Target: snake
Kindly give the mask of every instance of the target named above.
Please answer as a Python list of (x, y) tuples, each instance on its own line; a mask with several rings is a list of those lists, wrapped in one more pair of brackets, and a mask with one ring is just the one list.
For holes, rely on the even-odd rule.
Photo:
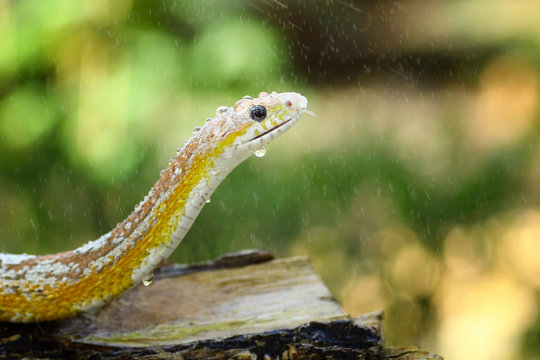
[(307, 109), (307, 98), (295, 92), (272, 93), (262, 92), (255, 98), (245, 96), (230, 107), (224, 106), (217, 108), (215, 117), (208, 118), (204, 125), (195, 129), (192, 136), (178, 149), (175, 157), (169, 160), (168, 167), (160, 173), (159, 179), (144, 198), (127, 217), (108, 233), (73, 250), (54, 254), (38, 255), (0, 253), (0, 321), (25, 323), (56, 320), (95, 310), (147, 279), (160, 264), (165, 261), (180, 243), (215, 189), (236, 166), (294, 125), (303, 113), (313, 114)]

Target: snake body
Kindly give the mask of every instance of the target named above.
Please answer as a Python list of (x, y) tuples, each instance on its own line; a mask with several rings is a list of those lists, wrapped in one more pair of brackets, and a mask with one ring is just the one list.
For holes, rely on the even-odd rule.
[(216, 116), (208, 121), (178, 151), (149, 193), (135, 208), (133, 212), (110, 232), (74, 250), (50, 255), (0, 254), (0, 321), (19, 322), (30, 322), (60, 319), (97, 308), (142, 282), (164, 260), (170, 255), (183, 238), (214, 190), (233, 168), (257, 150), (294, 125), (306, 108), (307, 99), (298, 93), (274, 93), (260, 93), (258, 98), (244, 97), (231, 107), (221, 107), (216, 110)]

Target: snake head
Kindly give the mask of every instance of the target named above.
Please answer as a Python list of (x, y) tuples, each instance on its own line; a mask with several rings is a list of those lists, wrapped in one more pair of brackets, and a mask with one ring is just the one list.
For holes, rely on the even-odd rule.
[[(310, 113), (307, 109), (307, 99), (300, 94), (292, 92), (278, 93), (274, 92), (270, 93), (261, 92), (257, 98), (246, 96), (238, 101), (231, 107), (221, 107), (216, 110), (216, 117), (210, 120), (208, 124), (201, 130), (201, 135), (206, 134), (206, 143), (227, 144), (224, 148), (224, 155), (241, 161), (258, 149), (266, 145), (272, 140), (292, 127), (304, 112)], [(214, 138), (209, 140), (208, 136)]]
[(297, 93), (292, 92), (280, 93), (275, 92), (271, 93), (261, 92), (258, 98), (253, 99), (249, 97), (245, 97), (237, 102), (233, 108), (234, 112), (233, 116), (240, 122), (246, 125), (245, 133), (238, 138), (235, 142), (240, 145), (239, 147), (248, 151), (253, 151), (267, 144), (272, 140), (292, 127), (300, 117), (306, 110), (307, 104), (307, 99), (303, 96)]
[[(221, 106), (216, 111), (216, 117), (207, 120), (206, 124), (197, 130), (192, 138), (187, 141), (172, 164), (175, 169), (182, 168), (175, 173), (195, 173), (189, 167), (196, 167), (204, 170), (216, 185), (237, 165), (261, 148), (293, 126), (304, 112), (312, 114), (307, 108), (307, 98), (295, 92), (275, 93), (261, 92), (257, 98), (246, 96), (241, 99), (232, 107)], [(174, 169), (163, 173), (164, 181), (174, 173)]]

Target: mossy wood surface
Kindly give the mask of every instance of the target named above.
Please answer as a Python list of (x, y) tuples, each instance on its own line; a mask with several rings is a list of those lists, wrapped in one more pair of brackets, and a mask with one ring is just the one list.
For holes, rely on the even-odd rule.
[(381, 330), (382, 313), (369, 314), (353, 320), (345, 314), (314, 271), (308, 259), (304, 257), (284, 259), (275, 259), (270, 253), (247, 251), (225, 256), (214, 261), (187, 266), (179, 265), (167, 265), (160, 268), (150, 286), (138, 286), (94, 313), (56, 322), (29, 324), (0, 323), (0, 358), (71, 358), (86, 359), (115, 358), (162, 359), (172, 358), (195, 359), (423, 359), (435, 357), (416, 348), (383, 348)]

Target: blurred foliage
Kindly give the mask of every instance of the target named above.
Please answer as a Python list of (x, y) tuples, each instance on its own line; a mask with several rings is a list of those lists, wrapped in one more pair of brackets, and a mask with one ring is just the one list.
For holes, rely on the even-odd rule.
[(536, 1), (338, 1), (172, 1), (168, 2), (116, 1), (0, 1), (0, 251), (46, 253), (67, 250), (99, 236), (125, 217), (147, 192), (176, 149), (218, 106), (231, 104), (244, 95), (267, 91), (297, 91), (306, 95), (317, 117), (303, 119), (295, 128), (272, 144), (266, 158), (244, 162), (222, 183), (171, 260), (191, 262), (246, 248), (266, 248), (283, 256), (308, 253), (322, 277), (350, 315), (381, 309), (386, 310), (388, 343), (417, 343), (450, 359), (469, 358), (487, 359), (540, 358), (539, 320), (540, 300), (540, 31)]

